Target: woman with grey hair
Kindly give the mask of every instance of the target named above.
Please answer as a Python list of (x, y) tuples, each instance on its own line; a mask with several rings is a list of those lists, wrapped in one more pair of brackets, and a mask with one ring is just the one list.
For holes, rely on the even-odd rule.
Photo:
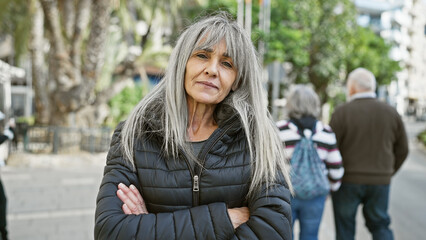
[[(280, 131), (279, 134), (281, 141), (285, 143), (285, 148), (290, 159), (292, 167), (292, 182), (295, 189), (295, 194), (292, 200), (292, 208), (293, 223), (299, 219), (300, 227), (299, 240), (305, 240), (318, 239), (318, 232), (324, 207), (325, 201), (329, 191), (336, 191), (340, 186), (342, 177), (344, 172), (340, 153), (337, 148), (336, 138), (330, 127), (317, 120), (320, 113), (320, 101), (318, 96), (313, 89), (304, 85), (296, 85), (289, 94), (286, 106), (290, 120), (283, 120), (276, 123)], [(301, 168), (305, 166), (301, 159), (304, 155), (310, 160), (309, 167), (311, 169), (317, 167), (317, 172), (318, 178), (314, 177), (314, 173)], [(302, 138), (309, 139), (312, 147), (311, 156), (308, 152), (302, 153), (303, 144)], [(309, 184), (308, 181), (314, 181), (315, 184)], [(314, 185), (315, 189), (311, 189)]]
[(261, 81), (261, 68), (249, 35), (223, 12), (196, 22), (182, 33), (171, 55), (166, 74), (159, 84), (136, 106), (126, 121), (118, 126), (113, 136), (101, 185), (98, 194), (95, 221), (95, 239), (291, 239), (290, 181), (284, 154), (277, 130), (267, 110), (267, 104)]

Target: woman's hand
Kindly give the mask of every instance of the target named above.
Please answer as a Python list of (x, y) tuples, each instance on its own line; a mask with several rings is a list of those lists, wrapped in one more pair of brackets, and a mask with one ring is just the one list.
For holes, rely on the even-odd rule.
[(246, 207), (241, 207), (239, 208), (232, 208), (228, 209), (228, 214), (234, 227), (234, 229), (238, 228), (240, 225), (248, 221), (250, 216), (250, 213), (248, 208)]
[(122, 209), (124, 213), (129, 215), (132, 214), (138, 215), (141, 214), (148, 214), (148, 212), (144, 201), (141, 195), (137, 189), (134, 185), (130, 185), (128, 188), (125, 184), (121, 183), (118, 186), (117, 195), (122, 202), (123, 202)]

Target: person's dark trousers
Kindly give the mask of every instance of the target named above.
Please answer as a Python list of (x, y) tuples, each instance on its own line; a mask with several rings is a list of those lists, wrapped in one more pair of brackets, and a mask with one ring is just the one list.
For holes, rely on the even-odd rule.
[(291, 200), (292, 211), (293, 223), (293, 227), (296, 220), (299, 220), (300, 225), (300, 229), (299, 240), (318, 240), (318, 233), (323, 213), (323, 211), (327, 195), (323, 195), (310, 199), (300, 199), (296, 197)]
[(1, 179), (0, 180), (0, 228), (1, 240), (6, 240), (8, 239), (7, 235), (6, 224), (6, 204), (7, 202), (5, 193)]
[(355, 235), (356, 214), (359, 205), (363, 204), (363, 215), (365, 219), (366, 225), (373, 237), (373, 240), (393, 240), (393, 234), (389, 227), (390, 223), (390, 217), (388, 213), (388, 206), (390, 185), (367, 185), (343, 183), (337, 192), (332, 193), (332, 198), (336, 231), (336, 240), (353, 240)]

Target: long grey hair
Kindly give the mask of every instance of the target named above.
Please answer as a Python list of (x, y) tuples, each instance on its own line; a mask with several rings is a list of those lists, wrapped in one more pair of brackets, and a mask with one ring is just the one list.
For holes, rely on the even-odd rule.
[[(187, 28), (180, 36), (170, 57), (169, 64), (164, 77), (158, 85), (145, 97), (138, 104), (125, 122), (122, 132), (121, 140), (124, 157), (133, 163), (133, 150), (135, 139), (145, 130), (144, 126), (151, 121), (161, 121), (161, 131), (164, 137), (163, 147), (166, 154), (176, 157), (180, 148), (190, 154), (187, 131), (188, 123), (188, 113), (184, 80), (186, 63), (193, 52), (198, 49), (203, 49), (214, 46), (224, 39), (226, 41), (227, 53), (232, 59), (238, 71), (232, 92), (216, 108), (215, 118), (219, 122), (230, 117), (230, 114), (238, 114), (246, 134), (250, 153), (252, 160), (252, 183), (249, 191), (249, 195), (253, 194), (264, 182), (268, 185), (274, 182), (278, 173), (282, 173), (291, 189), (291, 184), (289, 179), (288, 168), (282, 144), (278, 138), (277, 129), (267, 109), (267, 102), (261, 80), (261, 69), (256, 52), (248, 35), (240, 26), (225, 13), (221, 13), (199, 20)], [(157, 117), (153, 117), (152, 111), (157, 112)], [(162, 113), (158, 118), (158, 112)]]

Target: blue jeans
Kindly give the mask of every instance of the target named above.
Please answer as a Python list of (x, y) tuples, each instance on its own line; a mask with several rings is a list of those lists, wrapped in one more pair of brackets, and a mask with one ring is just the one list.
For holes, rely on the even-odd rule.
[(390, 223), (390, 217), (388, 213), (388, 206), (390, 185), (368, 185), (343, 183), (337, 192), (332, 193), (332, 199), (333, 205), (337, 240), (353, 240), (355, 235), (356, 214), (359, 205), (363, 203), (363, 215), (365, 219), (366, 225), (374, 240), (393, 240), (393, 234), (389, 227)]
[(300, 226), (300, 231), (299, 240), (318, 240), (318, 232), (322, 216), (326, 198), (327, 194), (322, 196), (319, 196), (312, 199), (305, 200), (296, 197), (292, 199), (291, 205), (292, 209), (293, 225), (296, 220), (299, 220)]

